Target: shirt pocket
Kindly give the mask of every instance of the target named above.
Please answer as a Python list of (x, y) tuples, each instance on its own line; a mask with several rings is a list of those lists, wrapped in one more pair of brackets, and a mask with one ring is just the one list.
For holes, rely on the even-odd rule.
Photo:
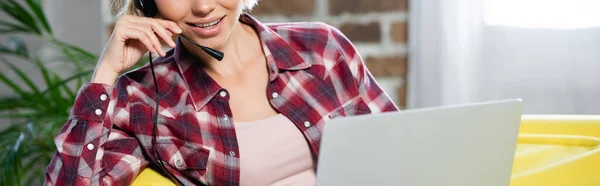
[(357, 115), (368, 114), (372, 113), (368, 106), (361, 98), (361, 97), (358, 96), (345, 102), (339, 107), (333, 110), (326, 115), (325, 120), (329, 120), (334, 119), (339, 117), (343, 117)]
[(163, 143), (157, 144), (161, 149), (159, 152), (162, 159), (166, 162), (165, 166), (169, 166), (174, 169), (186, 176), (192, 177), (199, 178), (205, 174), (208, 161), (210, 153), (210, 151), (206, 149), (197, 147), (193, 147), (184, 143), (183, 145), (177, 145), (180, 144), (176, 142), (174, 143)]

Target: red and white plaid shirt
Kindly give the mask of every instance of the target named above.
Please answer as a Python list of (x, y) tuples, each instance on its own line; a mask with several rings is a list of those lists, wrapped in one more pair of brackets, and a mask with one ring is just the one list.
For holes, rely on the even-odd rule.
[[(323, 125), (332, 118), (345, 116), (396, 111), (397, 107), (375, 81), (352, 44), (337, 28), (317, 22), (264, 24), (244, 13), (239, 20), (254, 27), (259, 34), (267, 60), (270, 80), (266, 92), (272, 106), (294, 123), (309, 143), (315, 160), (318, 156)], [(55, 139), (57, 151), (46, 171), (46, 185), (129, 185), (144, 168), (156, 164), (157, 159), (152, 148), (153, 117), (155, 106), (155, 91), (150, 68), (146, 66), (120, 76), (114, 86), (90, 83), (81, 87), (67, 122)], [(239, 163), (239, 149), (234, 128), (227, 90), (218, 85), (202, 68), (199, 61), (179, 43), (176, 48), (168, 52), (166, 57), (154, 60), (160, 99), (157, 147), (167, 169), (186, 185), (238, 185), (240, 180)]]

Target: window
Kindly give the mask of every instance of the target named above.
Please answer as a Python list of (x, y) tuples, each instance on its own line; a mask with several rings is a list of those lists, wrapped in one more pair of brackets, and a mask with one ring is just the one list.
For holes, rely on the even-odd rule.
[(555, 29), (578, 29), (596, 27), (600, 27), (600, 0), (484, 0), (484, 20), (486, 24), (491, 25), (530, 28)]

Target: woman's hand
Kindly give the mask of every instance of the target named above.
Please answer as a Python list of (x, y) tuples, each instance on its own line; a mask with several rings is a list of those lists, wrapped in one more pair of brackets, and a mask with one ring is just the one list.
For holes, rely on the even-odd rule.
[(147, 51), (158, 53), (161, 57), (166, 55), (162, 48), (161, 41), (165, 43), (171, 47), (175, 47), (175, 43), (172, 39), (173, 34), (179, 34), (183, 31), (175, 22), (159, 19), (135, 16), (131, 15), (124, 15), (119, 18), (115, 25), (112, 35), (106, 45), (97, 65), (92, 79), (92, 83), (104, 83), (112, 86), (119, 74), (134, 66)]

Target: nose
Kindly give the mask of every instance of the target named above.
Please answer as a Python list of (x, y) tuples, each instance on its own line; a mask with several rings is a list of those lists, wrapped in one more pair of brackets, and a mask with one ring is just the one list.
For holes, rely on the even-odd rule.
[(207, 15), (215, 9), (217, 2), (216, 4), (216, 0), (193, 0), (193, 10), (192, 10), (194, 14), (203, 16)]

